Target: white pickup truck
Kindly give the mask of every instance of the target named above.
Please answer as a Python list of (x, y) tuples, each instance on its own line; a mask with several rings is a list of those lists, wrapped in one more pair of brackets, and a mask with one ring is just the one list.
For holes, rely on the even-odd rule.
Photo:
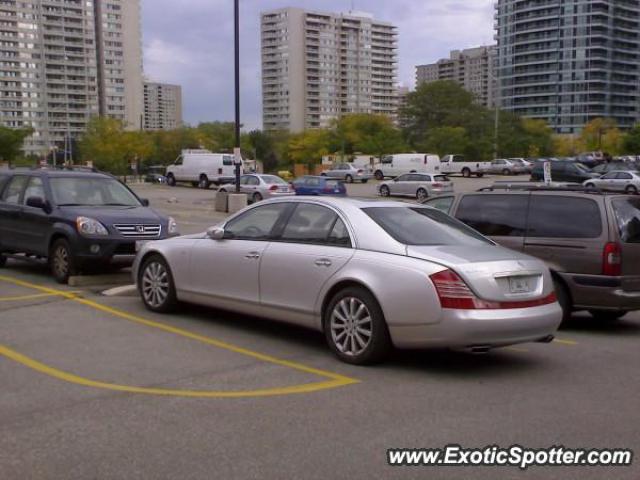
[(491, 162), (481, 162), (467, 161), (463, 155), (451, 154), (452, 155), (447, 155), (441, 158), (440, 167), (440, 173), (447, 174), (460, 174), (464, 177), (470, 177), (474, 175), (478, 177), (483, 177), (485, 169), (487, 169), (491, 166)]

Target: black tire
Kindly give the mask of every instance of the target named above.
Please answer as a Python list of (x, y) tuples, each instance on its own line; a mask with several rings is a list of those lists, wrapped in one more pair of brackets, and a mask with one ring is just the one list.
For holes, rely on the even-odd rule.
[(176, 185), (176, 181), (174, 176), (172, 175), (174, 174), (169, 174), (167, 175), (167, 179), (166, 181), (168, 186), (175, 187)]
[(199, 186), (198, 182), (191, 182), (192, 187), (194, 188), (198, 188)]
[(379, 181), (383, 181), (384, 179), (384, 177), (383, 172), (378, 170), (374, 174), (375, 179)]
[(255, 192), (252, 197), (252, 199), (253, 203), (257, 203), (263, 200), (263, 198), (261, 194), (259, 192)]
[(477, 178), (482, 178), (484, 175), (484, 173), (479, 172), (476, 174)]
[(78, 274), (77, 261), (74, 257), (70, 244), (66, 239), (58, 239), (51, 246), (48, 259), (50, 268), (52, 275), (56, 281), (61, 284), (67, 284), (70, 277)]
[(636, 195), (638, 194), (638, 190), (635, 186), (631, 185), (630, 185), (626, 187), (625, 192), (630, 195)]
[(617, 311), (595, 310), (589, 310), (589, 312), (593, 318), (599, 321), (608, 322), (613, 322), (618, 320), (626, 315), (629, 311)]
[(419, 188), (416, 193), (416, 199), (420, 202), (424, 202), (429, 196), (427, 191), (423, 188)]
[(586, 185), (585, 183), (585, 187), (588, 189), (594, 189), (596, 188), (595, 184), (591, 183), (587, 183)]
[(349, 184), (353, 183), (353, 181), (354, 181), (352, 176), (350, 175), (346, 175), (345, 178), (346, 183), (350, 183)]
[(363, 184), (364, 184), (368, 183), (368, 179), (364, 179), (360, 182)]
[(218, 193), (227, 193), (226, 189), (222, 188), (223, 189), (220, 189), (219, 188)]
[[(324, 330), (327, 343), (336, 356), (344, 362), (356, 365), (370, 365), (381, 361), (388, 355), (392, 345), (386, 322), (382, 311), (377, 301), (369, 291), (361, 287), (353, 287), (344, 288), (334, 296), (329, 303), (324, 314)], [(354, 299), (358, 303), (365, 306), (366, 310), (358, 317), (346, 318), (346, 322), (342, 322), (336, 315), (336, 321), (332, 328), (332, 323), (334, 316), (334, 309), (340, 309), (341, 302), (345, 301), (344, 305), (351, 305), (350, 299)], [(352, 323), (350, 327), (347, 322), (367, 318), (367, 313), (370, 321), (359, 324)], [(358, 338), (364, 341), (366, 337), (362, 332), (367, 330), (367, 325), (369, 329), (369, 339), (363, 347)], [(362, 351), (349, 353), (344, 349), (350, 349), (354, 346)], [(339, 338), (346, 336), (345, 345), (339, 345)], [(350, 332), (349, 328), (354, 329), (358, 327), (362, 330)], [(343, 329), (340, 325), (345, 325)]]
[(203, 175), (200, 176), (198, 184), (197, 184), (199, 188), (204, 189), (209, 189), (211, 184), (211, 182), (209, 181), (207, 176), (203, 174)]
[(388, 186), (386, 185), (382, 185), (380, 188), (380, 192), (381, 196), (386, 197), (390, 197), (390, 190)]
[[(153, 254), (145, 259), (139, 271), (138, 278), (138, 290), (145, 307), (151, 311), (159, 313), (169, 313), (178, 305), (174, 280), (169, 266), (165, 259), (159, 254)], [(154, 297), (152, 293), (154, 286), (162, 287), (157, 283), (153, 284), (153, 279), (156, 272), (164, 272), (165, 276), (156, 277), (156, 282), (160, 282), (162, 278), (166, 278), (167, 287), (166, 294), (161, 301), (161, 296)], [(163, 270), (157, 270), (158, 266)], [(157, 298), (157, 304), (153, 298)], [(150, 276), (146, 277), (148, 271)]]
[(323, 172), (322, 174), (321, 172), (321, 176), (323, 177), (326, 177), (327, 175), (327, 174)]
[(567, 290), (563, 283), (558, 280), (554, 279), (554, 286), (556, 293), (557, 298), (560, 305), (562, 309), (563, 314), (562, 319), (562, 323), (565, 324), (571, 320), (573, 309), (571, 298)]
[(464, 168), (461, 172), (462, 176), (465, 178), (470, 178), (471, 176), (471, 172), (469, 168)]
[(0, 268), (6, 267), (5, 266), (7, 261), (7, 257), (1, 252), (0, 253)]
[(504, 176), (508, 176), (512, 174), (511, 173), (510, 170), (506, 169), (503, 169), (502, 173)]

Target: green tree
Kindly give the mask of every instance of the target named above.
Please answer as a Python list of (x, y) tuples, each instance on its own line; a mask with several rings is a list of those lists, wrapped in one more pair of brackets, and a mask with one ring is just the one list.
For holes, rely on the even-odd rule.
[(441, 156), (453, 153), (462, 153), (466, 154), (469, 144), (469, 140), (466, 129), (462, 127), (452, 127), (446, 126), (430, 130), (425, 143), (421, 146), (420, 150), (426, 152), (435, 153)]
[(20, 154), (25, 139), (34, 133), (32, 128), (22, 128), (18, 129), (0, 126), (0, 161), (7, 162), (11, 167), (11, 164)]
[(361, 114), (351, 114), (343, 117), (334, 123), (330, 134), (332, 150), (347, 153), (361, 153), (381, 157), (388, 154), (404, 150), (405, 146), (401, 132), (395, 126), (389, 117), (383, 115)]
[(124, 134), (124, 123), (116, 119), (105, 117), (94, 117), (89, 122), (85, 133), (80, 140), (79, 145), (79, 149), (83, 160), (93, 162), (94, 166), (100, 169), (116, 174), (124, 174), (129, 172), (127, 158), (128, 147), (125, 143)]
[(313, 129), (292, 136), (289, 141), (288, 146), (288, 155), (291, 161), (295, 163), (301, 163), (309, 165), (320, 163), (322, 157), (330, 153), (328, 147), (330, 139), (328, 131), (320, 129)]
[[(604, 150), (605, 146), (604, 140), (606, 135), (613, 131), (614, 132), (618, 130), (616, 122), (614, 119), (606, 118), (595, 118), (585, 125), (580, 135), (581, 140), (585, 148), (590, 151), (597, 151)], [(619, 136), (619, 131), (610, 135), (609, 140), (610, 145), (616, 143), (614, 139)]]
[(623, 149), (626, 154), (630, 154), (635, 155), (640, 154), (640, 124), (636, 124), (626, 135), (623, 141)]

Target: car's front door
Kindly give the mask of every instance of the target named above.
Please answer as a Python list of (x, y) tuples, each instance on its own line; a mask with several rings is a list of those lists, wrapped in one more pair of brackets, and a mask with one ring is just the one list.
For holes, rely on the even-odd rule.
[(24, 247), (26, 251), (42, 255), (47, 255), (48, 251), (48, 242), (51, 226), (49, 214), (41, 208), (37, 208), (26, 205), (29, 198), (36, 197), (46, 201), (47, 199), (42, 179), (36, 176), (32, 176), (29, 180), (23, 196), (23, 207), (20, 216), (20, 220), (24, 228)]
[(263, 253), (267, 246), (272, 232), (279, 221), (290, 207), (287, 202), (255, 207), (229, 221), (224, 227), (225, 231), (224, 239), (218, 240), (207, 238), (197, 240), (193, 245), (190, 257), (189, 272), (184, 290), (206, 298), (208, 303), (221, 307), (257, 313), (259, 306), (259, 272)]
[(314, 310), (319, 293), (328, 280), (348, 262), (355, 252), (345, 223), (334, 211), (324, 206), (308, 203), (302, 203), (298, 205), (279, 235), (269, 245), (264, 253), (260, 270), (260, 297), (263, 310), (266, 314), (292, 322), (311, 325), (314, 318)]
[(389, 182), (389, 186), (392, 194), (399, 195), (405, 195), (406, 185), (409, 178), (409, 174), (405, 174), (398, 177), (391, 182)]

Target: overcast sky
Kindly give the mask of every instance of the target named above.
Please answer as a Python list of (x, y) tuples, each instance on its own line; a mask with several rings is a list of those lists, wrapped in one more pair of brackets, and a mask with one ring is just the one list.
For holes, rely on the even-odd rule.
[[(143, 34), (145, 74), (153, 80), (179, 84), (183, 86), (184, 115), (185, 121), (192, 124), (210, 120), (234, 120), (233, 89), (233, 0), (143, 0)], [(355, 10), (371, 12), (376, 18), (394, 23), (399, 30), (399, 82), (410, 87), (414, 85), (415, 65), (432, 62), (447, 56), (450, 50), (493, 43), (493, 0), (354, 0)], [(351, 8), (351, 0), (241, 0), (241, 58), (242, 120), (247, 128), (261, 128), (261, 97), (259, 16), (261, 11), (290, 6), (333, 12), (345, 12)]]

